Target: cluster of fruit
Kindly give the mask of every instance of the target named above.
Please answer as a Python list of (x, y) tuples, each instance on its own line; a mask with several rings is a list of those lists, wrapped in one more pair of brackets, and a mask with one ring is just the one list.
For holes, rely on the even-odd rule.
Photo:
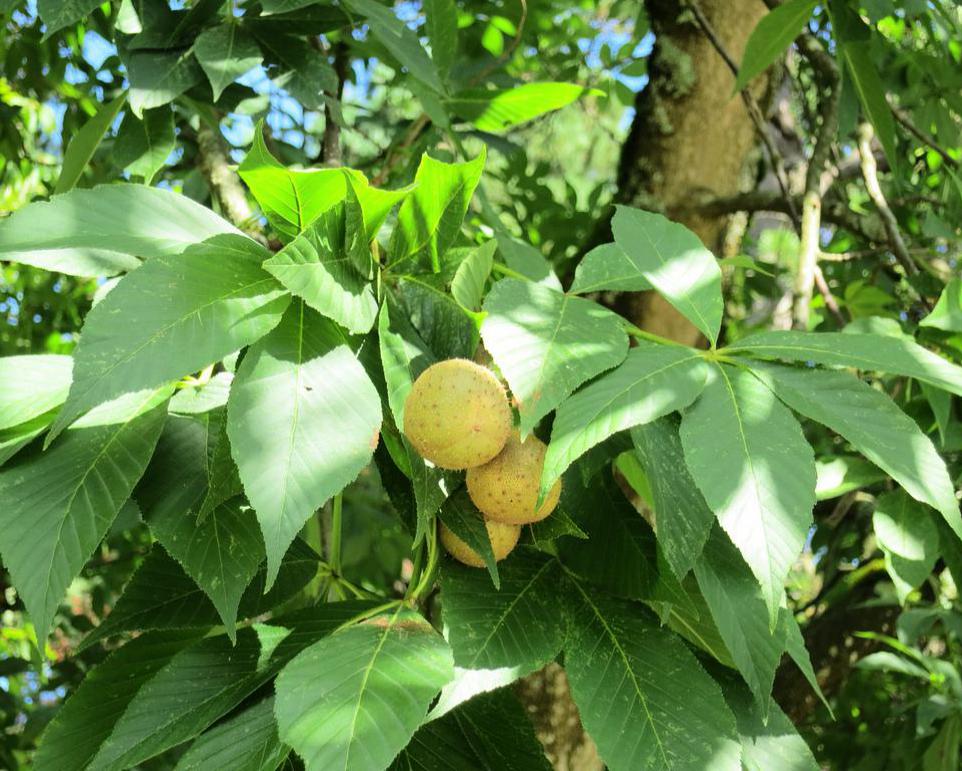
[[(538, 493), (547, 446), (531, 434), (523, 442), (513, 424), (512, 410), (504, 387), (492, 371), (470, 360), (450, 359), (430, 366), (416, 380), (404, 406), (404, 433), (412, 445), (423, 458), (444, 469), (466, 470), (467, 493), (483, 517), (496, 560), (502, 560), (516, 546), (522, 525), (537, 522), (547, 517), (557, 505), (561, 492), (560, 479), (551, 489), (542, 504), (538, 506)], [(441, 542), (453, 557), (468, 566), (483, 567), (484, 563), (480, 555), (442, 523)]]

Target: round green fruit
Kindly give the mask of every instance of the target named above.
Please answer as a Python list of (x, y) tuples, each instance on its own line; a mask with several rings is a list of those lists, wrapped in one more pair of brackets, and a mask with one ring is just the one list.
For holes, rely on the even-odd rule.
[[(520, 536), (521, 528), (516, 525), (511, 525), (485, 520), (485, 524), (496, 562), (501, 561), (513, 550)], [(472, 548), (442, 523), (440, 530), (440, 540), (445, 549), (458, 561), (468, 566), (481, 568), (485, 566), (483, 558)]]
[(490, 370), (466, 359), (450, 359), (430, 366), (416, 380), (405, 402), (404, 415), (404, 433), (419, 454), (439, 467), (447, 469), (465, 469), (486, 463), (498, 454), (504, 446), (512, 427), (512, 415), (504, 388)]
[(544, 464), (546, 445), (531, 434), (523, 443), (517, 432), (512, 432), (502, 451), (488, 463), (468, 470), (466, 477), (468, 493), (476, 506), (488, 519), (508, 524), (521, 525), (539, 521), (547, 517), (557, 505), (561, 494), (561, 479), (553, 485), (541, 506), (537, 507), (538, 492)]

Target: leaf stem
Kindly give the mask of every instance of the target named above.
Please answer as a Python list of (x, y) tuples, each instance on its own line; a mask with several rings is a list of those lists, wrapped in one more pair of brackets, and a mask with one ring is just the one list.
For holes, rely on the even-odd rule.
[(433, 585), (439, 564), (440, 558), (437, 540), (437, 529), (436, 525), (429, 529), (426, 535), (427, 557), (427, 564), (417, 583), (410, 585), (404, 600), (414, 605), (424, 592)]
[(340, 578), (341, 568), (342, 519), (343, 501), (342, 493), (339, 493), (333, 497), (332, 512), (332, 525), (330, 551), (329, 557), (330, 567), (332, 572), (336, 578)]
[(504, 276), (522, 280), (527, 282), (531, 282), (530, 278), (506, 266), (499, 263), (493, 263), (492, 268), (493, 272), (498, 273)]
[(624, 331), (630, 336), (640, 339), (642, 339), (657, 343), (679, 347), (690, 347), (683, 344), (647, 331), (642, 329), (626, 319), (622, 320)]

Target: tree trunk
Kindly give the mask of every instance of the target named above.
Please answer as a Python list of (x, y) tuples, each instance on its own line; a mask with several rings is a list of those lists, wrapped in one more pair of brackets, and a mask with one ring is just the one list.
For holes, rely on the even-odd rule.
[[(635, 118), (622, 151), (618, 169), (618, 202), (659, 211), (691, 228), (716, 254), (722, 247), (728, 217), (693, 214), (690, 205), (694, 195), (727, 196), (738, 193), (746, 181), (745, 171), (756, 142), (755, 130), (744, 104), (733, 92), (734, 77), (716, 50), (681, 3), (664, 0), (647, 0), (646, 5), (656, 39), (649, 63), (650, 82), (637, 96)], [(562, 669), (553, 664), (524, 680), (518, 691), (530, 713), (549, 758), (557, 771), (595, 771), (604, 768), (593, 743), (581, 727)], [(767, 9), (761, 0), (700, 0), (699, 7), (730, 56), (740, 62), (748, 36)], [(651, 332), (693, 345), (701, 339), (697, 329), (655, 293), (626, 294), (620, 304), (632, 321)], [(757, 94), (766, 90), (765, 77), (752, 86)]]

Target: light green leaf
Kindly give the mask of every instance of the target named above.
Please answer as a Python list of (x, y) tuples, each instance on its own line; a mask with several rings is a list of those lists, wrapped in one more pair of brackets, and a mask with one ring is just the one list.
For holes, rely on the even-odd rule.
[(447, 79), (458, 51), (458, 9), (454, 0), (427, 0), (424, 4), (427, 35), (431, 45), (431, 57), (435, 67), (443, 80)]
[(267, 546), (268, 586), (272, 584), (285, 551), (304, 523), (320, 506), (354, 480), (371, 459), (376, 444), (382, 418), (379, 394), (337, 328), (298, 301), (292, 304), (278, 328), (248, 351), (238, 371), (228, 405), (228, 427), (231, 449), (248, 497), (254, 507)]
[(562, 292), (563, 288), (550, 263), (540, 251), (531, 245), (513, 237), (503, 231), (495, 231), (499, 249), (509, 269), (538, 284)]
[(444, 90), (434, 64), (422, 46), (416, 33), (397, 17), (391, 8), (383, 6), (374, 0), (345, 0), (346, 7), (352, 12), (366, 17), (371, 33), (407, 70), (414, 77), (436, 92), (440, 92)]
[(175, 558), (212, 601), (230, 636), (234, 640), (238, 608), (242, 597), (264, 558), (264, 547), (260, 537), (254, 512), (239, 497), (217, 505), (201, 522), (186, 511), (168, 516), (147, 518), (152, 532), (170, 555)]
[(138, 267), (138, 256), (147, 258), (179, 254), (200, 242), (221, 234), (241, 234), (238, 230), (206, 208), (184, 196), (170, 191), (130, 184), (113, 184), (87, 189), (76, 189), (45, 202), (34, 202), (0, 221), (0, 259), (17, 262), (48, 270), (82, 276), (107, 276)]
[(443, 685), (453, 677), (452, 653), (444, 641), (420, 615), (399, 609), (390, 615), (379, 616), (339, 631), (308, 648), (287, 665), (276, 680), (275, 710), (281, 739), (292, 746), (310, 771), (318, 771), (386, 768), (409, 741), (423, 720), (430, 704)]
[(683, 578), (699, 558), (712, 529), (715, 518), (691, 477), (685, 462), (677, 419), (666, 417), (632, 429), (631, 435), (638, 457), (645, 469), (652, 496), (655, 531), (666, 560), (677, 578)]
[(712, 344), (716, 342), (723, 312), (723, 300), (721, 290), (721, 271), (713, 255), (689, 229), (658, 214), (620, 205), (611, 222), (616, 243), (636, 267), (638, 275), (644, 279), (707, 337)]
[(885, 479), (887, 475), (873, 464), (859, 456), (839, 455), (841, 456), (824, 456), (816, 460), (816, 470), (817, 474), (816, 491), (817, 500), (828, 500), (876, 483)]
[(722, 530), (716, 527), (700, 558), (694, 562), (693, 568), (698, 584), (725, 645), (745, 682), (753, 694), (763, 719), (767, 719), (770, 712), (771, 692), (776, 672), (786, 647), (786, 622), (780, 617), (790, 613), (786, 608), (780, 608), (779, 622), (773, 632), (769, 626), (767, 608), (757, 581), (737, 550)]
[(4, 563), (33, 620), (41, 647), (66, 589), (95, 550), (146, 467), (163, 425), (169, 388), (156, 391), (132, 393), (101, 406), (86, 415), (46, 452), (33, 452), (0, 469), (0, 549)]
[(123, 279), (106, 297), (88, 313), (74, 357), (73, 382), (66, 402), (52, 430), (53, 436), (90, 408), (126, 392), (149, 387), (195, 372), (262, 337), (278, 323), (290, 298), (275, 280), (260, 267), (266, 250), (249, 238), (223, 235), (191, 248), (183, 254), (152, 259)]
[(413, 260), (431, 268), (435, 273), (440, 271), (441, 257), (454, 243), (460, 232), (463, 220), (485, 164), (486, 152), (484, 148), (474, 160), (461, 163), (448, 164), (424, 154), (415, 176), (415, 188), (400, 206), (396, 225), (391, 238), (389, 249), (392, 264)]
[(573, 696), (584, 726), (597, 745), (600, 756), (612, 771), (635, 771), (639, 769), (667, 769), (693, 771), (739, 771), (740, 765), (735, 721), (722, 696), (721, 690), (679, 638), (659, 625), (658, 620), (641, 606), (611, 599), (590, 591), (574, 581), (567, 600), (569, 635), (565, 648), (565, 668)]
[(42, 735), (38, 750), (33, 759), (36, 771), (80, 771), (87, 768), (103, 742), (109, 737), (114, 726), (139, 690), (181, 651), (197, 641), (204, 634), (203, 630), (152, 632), (141, 636), (112, 653), (103, 663), (90, 672), (63, 706), (58, 709)]
[(764, 713), (754, 701), (748, 689), (733, 677), (724, 680), (723, 689), (726, 701), (735, 716), (742, 752), (742, 764), (745, 771), (817, 771), (821, 768), (804, 739), (800, 736), (791, 721), (774, 702), (768, 714)]
[(927, 509), (911, 499), (904, 491), (894, 491), (878, 497), (873, 518), (873, 528), (879, 545), (885, 553), (886, 567), (895, 585), (900, 601), (904, 604), (906, 597), (929, 577), (939, 557), (939, 535), (938, 530)]
[(680, 432), (687, 465), (705, 499), (759, 581), (770, 616), (770, 627), (774, 628), (787, 574), (802, 550), (812, 521), (816, 477), (813, 453), (793, 415), (752, 373), (726, 365), (717, 365), (701, 397), (683, 417)]
[(74, 187), (82, 176), (83, 172), (113, 121), (127, 100), (127, 93), (123, 92), (119, 97), (101, 107), (95, 115), (91, 117), (71, 139), (64, 154), (60, 176), (54, 189), (54, 194), (60, 194), (68, 191)]
[(736, 81), (735, 90), (739, 91), (743, 89), (754, 79), (782, 57), (809, 20), (817, 4), (817, 0), (788, 0), (763, 16), (748, 38)]
[(583, 382), (623, 362), (627, 353), (627, 339), (618, 316), (595, 303), (520, 280), (504, 279), (495, 284), (483, 305), (488, 314), (481, 331), (485, 346), (504, 375), (519, 405), (522, 435), (527, 435), (542, 418), (557, 407)]
[(629, 350), (626, 359), (620, 366), (597, 379), (562, 403), (556, 413), (541, 480), (541, 494), (545, 495), (554, 483), (571, 464), (586, 451), (616, 433), (651, 421), (669, 413), (687, 407), (699, 394), (704, 386), (708, 371), (707, 365), (698, 351), (680, 346), (669, 346), (639, 341), (639, 345)]
[(0, 430), (12, 428), (32, 420), (57, 407), (65, 400), (71, 382), (72, 360), (69, 356), (49, 354), (0, 357)]
[(44, 23), (45, 29), (45, 40), (58, 31), (86, 17), (101, 4), (96, 0), (39, 0), (37, 7), (40, 16)]
[(584, 95), (602, 95), (601, 90), (585, 88), (576, 84), (556, 82), (522, 83), (512, 88), (495, 90), (478, 89), (462, 92), (446, 101), (446, 107), (452, 113), (467, 120), (481, 131), (500, 133), (548, 113), (565, 107)]
[(600, 291), (614, 291), (635, 292), (648, 291), (653, 287), (640, 272), (634, 261), (615, 242), (598, 246), (589, 251), (578, 264), (570, 291), (574, 294), (583, 294)]
[(52, 422), (55, 417), (55, 409), (27, 422), (9, 429), (0, 430), (0, 467), (4, 464), (44, 431)]
[(203, 73), (191, 51), (172, 51), (138, 50), (130, 53), (126, 62), (127, 74), (130, 85), (129, 99), (131, 108), (136, 116), (142, 117), (145, 110), (162, 106), (168, 104), (203, 79)]
[(124, 117), (113, 146), (113, 160), (121, 168), (133, 175), (141, 177), (149, 184), (176, 148), (176, 141), (173, 111), (166, 107), (144, 111), (142, 118), (138, 118), (129, 111)]
[(962, 332), (962, 279), (955, 278), (948, 283), (943, 290), (936, 305), (930, 313), (919, 322), (919, 326), (930, 327), (952, 332)]
[(893, 477), (910, 495), (940, 511), (948, 524), (962, 539), (962, 518), (953, 485), (943, 460), (930, 440), (912, 419), (905, 415), (886, 394), (867, 385), (848, 373), (797, 369), (776, 365), (753, 364), (754, 370), (774, 390), (775, 394), (793, 409), (825, 425), (842, 436), (870, 460)]
[(493, 239), (484, 244), (471, 249), (459, 266), (451, 283), (451, 293), (458, 302), (465, 308), (472, 311), (479, 310), (484, 292), (485, 284), (489, 277), (493, 266), (493, 257), (497, 247), (497, 241)]
[(293, 293), (304, 300), (312, 308), (345, 327), (352, 333), (362, 334), (369, 331), (377, 316), (378, 303), (372, 284), (358, 273), (345, 249), (345, 208), (337, 205), (319, 215), (310, 226), (279, 252), (263, 263), (265, 269)]
[(260, 64), (263, 59), (260, 49), (252, 36), (233, 18), (226, 23), (206, 30), (197, 37), (192, 50), (210, 83), (215, 101), (219, 99), (225, 88), (247, 72)]
[(206, 732), (196, 739), (189, 749), (180, 759), (175, 767), (176, 771), (272, 771), (279, 767), (289, 755), (290, 748), (280, 742), (273, 713), (274, 698), (266, 698)]
[(471, 669), (494, 669), (514, 666), (517, 678), (538, 669), (556, 656), (564, 643), (565, 627), (557, 603), (557, 591), (561, 576), (557, 561), (539, 552), (519, 548), (500, 567), (500, 589), (493, 592), (488, 577), (481, 571), (450, 562), (445, 564), (441, 582), (444, 620), (448, 640), (453, 650), (455, 665)]
[(191, 385), (180, 388), (171, 399), (170, 406), (170, 412), (189, 415), (200, 414), (225, 406), (228, 400), (230, 387), (234, 377), (233, 372), (219, 372), (205, 383), (198, 385)]
[(962, 368), (952, 363), (906, 338), (875, 334), (786, 331), (770, 331), (752, 335), (725, 349), (728, 352), (800, 362), (808, 362), (833, 367), (853, 367), (858, 369), (911, 377), (958, 395), (962, 395)]

